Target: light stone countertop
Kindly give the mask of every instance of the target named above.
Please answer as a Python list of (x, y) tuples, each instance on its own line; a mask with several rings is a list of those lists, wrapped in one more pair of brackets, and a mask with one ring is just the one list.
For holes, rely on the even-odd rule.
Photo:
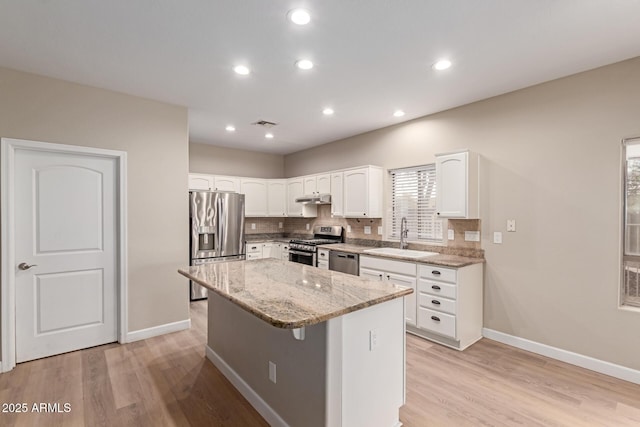
[(352, 253), (379, 258), (394, 259), (447, 267), (458, 268), (473, 264), (482, 263), (486, 261), (482, 258), (472, 258), (455, 255), (441, 254), (419, 258), (409, 257), (405, 257), (397, 255), (368, 253), (364, 251), (368, 249), (372, 249), (372, 247), (349, 244), (332, 244), (317, 246), (320, 248)]
[(413, 289), (384, 282), (372, 281), (360, 277), (290, 262), (270, 258), (256, 260), (213, 263), (179, 269), (179, 273), (222, 296), (275, 327), (293, 329), (326, 321), (330, 319), (377, 304), (413, 293)]

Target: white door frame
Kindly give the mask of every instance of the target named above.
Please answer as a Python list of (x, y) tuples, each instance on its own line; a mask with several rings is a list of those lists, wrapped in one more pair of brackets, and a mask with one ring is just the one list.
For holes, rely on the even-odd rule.
[(7, 372), (14, 368), (16, 363), (15, 273), (17, 268), (15, 262), (15, 221), (13, 209), (14, 193), (15, 153), (17, 149), (104, 157), (116, 159), (117, 199), (119, 207), (117, 214), (117, 229), (116, 257), (118, 264), (116, 272), (117, 282), (116, 287), (118, 295), (116, 302), (118, 306), (118, 321), (117, 330), (118, 342), (125, 343), (128, 330), (127, 315), (128, 311), (127, 298), (128, 293), (127, 278), (127, 172), (127, 152), (87, 147), (5, 138), (0, 140), (1, 158), (0, 190), (1, 254), (1, 303), (0, 310), (2, 358), (1, 365), (1, 372)]

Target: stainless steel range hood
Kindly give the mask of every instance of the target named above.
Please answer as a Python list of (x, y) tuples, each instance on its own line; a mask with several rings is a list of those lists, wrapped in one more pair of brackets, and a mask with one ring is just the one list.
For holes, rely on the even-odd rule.
[(305, 204), (331, 204), (331, 194), (313, 194), (311, 195), (306, 195), (295, 199), (295, 202)]

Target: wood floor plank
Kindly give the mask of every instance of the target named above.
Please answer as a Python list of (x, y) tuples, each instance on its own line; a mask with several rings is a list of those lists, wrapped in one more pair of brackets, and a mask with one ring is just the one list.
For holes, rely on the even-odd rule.
[[(0, 426), (50, 427), (55, 426), (180, 426), (254, 427), (268, 425), (221, 373), (205, 357), (207, 301), (191, 303), (192, 329), (124, 345), (112, 344), (19, 364), (13, 371), (0, 375), (0, 402), (71, 403), (72, 411), (68, 413), (0, 413)], [(640, 426), (640, 386), (567, 364), (486, 339), (481, 340), (462, 353), (407, 334), (407, 380), (406, 405), (400, 410), (400, 418), (405, 427), (521, 426), (525, 427)]]

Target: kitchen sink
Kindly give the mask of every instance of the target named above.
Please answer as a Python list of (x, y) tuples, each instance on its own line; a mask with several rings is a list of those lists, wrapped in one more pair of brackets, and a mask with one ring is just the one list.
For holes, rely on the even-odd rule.
[(423, 257), (439, 255), (439, 253), (433, 252), (413, 250), (406, 249), (392, 248), (375, 248), (373, 249), (369, 249), (362, 251), (365, 253), (384, 255), (399, 256), (411, 258), (421, 258)]

